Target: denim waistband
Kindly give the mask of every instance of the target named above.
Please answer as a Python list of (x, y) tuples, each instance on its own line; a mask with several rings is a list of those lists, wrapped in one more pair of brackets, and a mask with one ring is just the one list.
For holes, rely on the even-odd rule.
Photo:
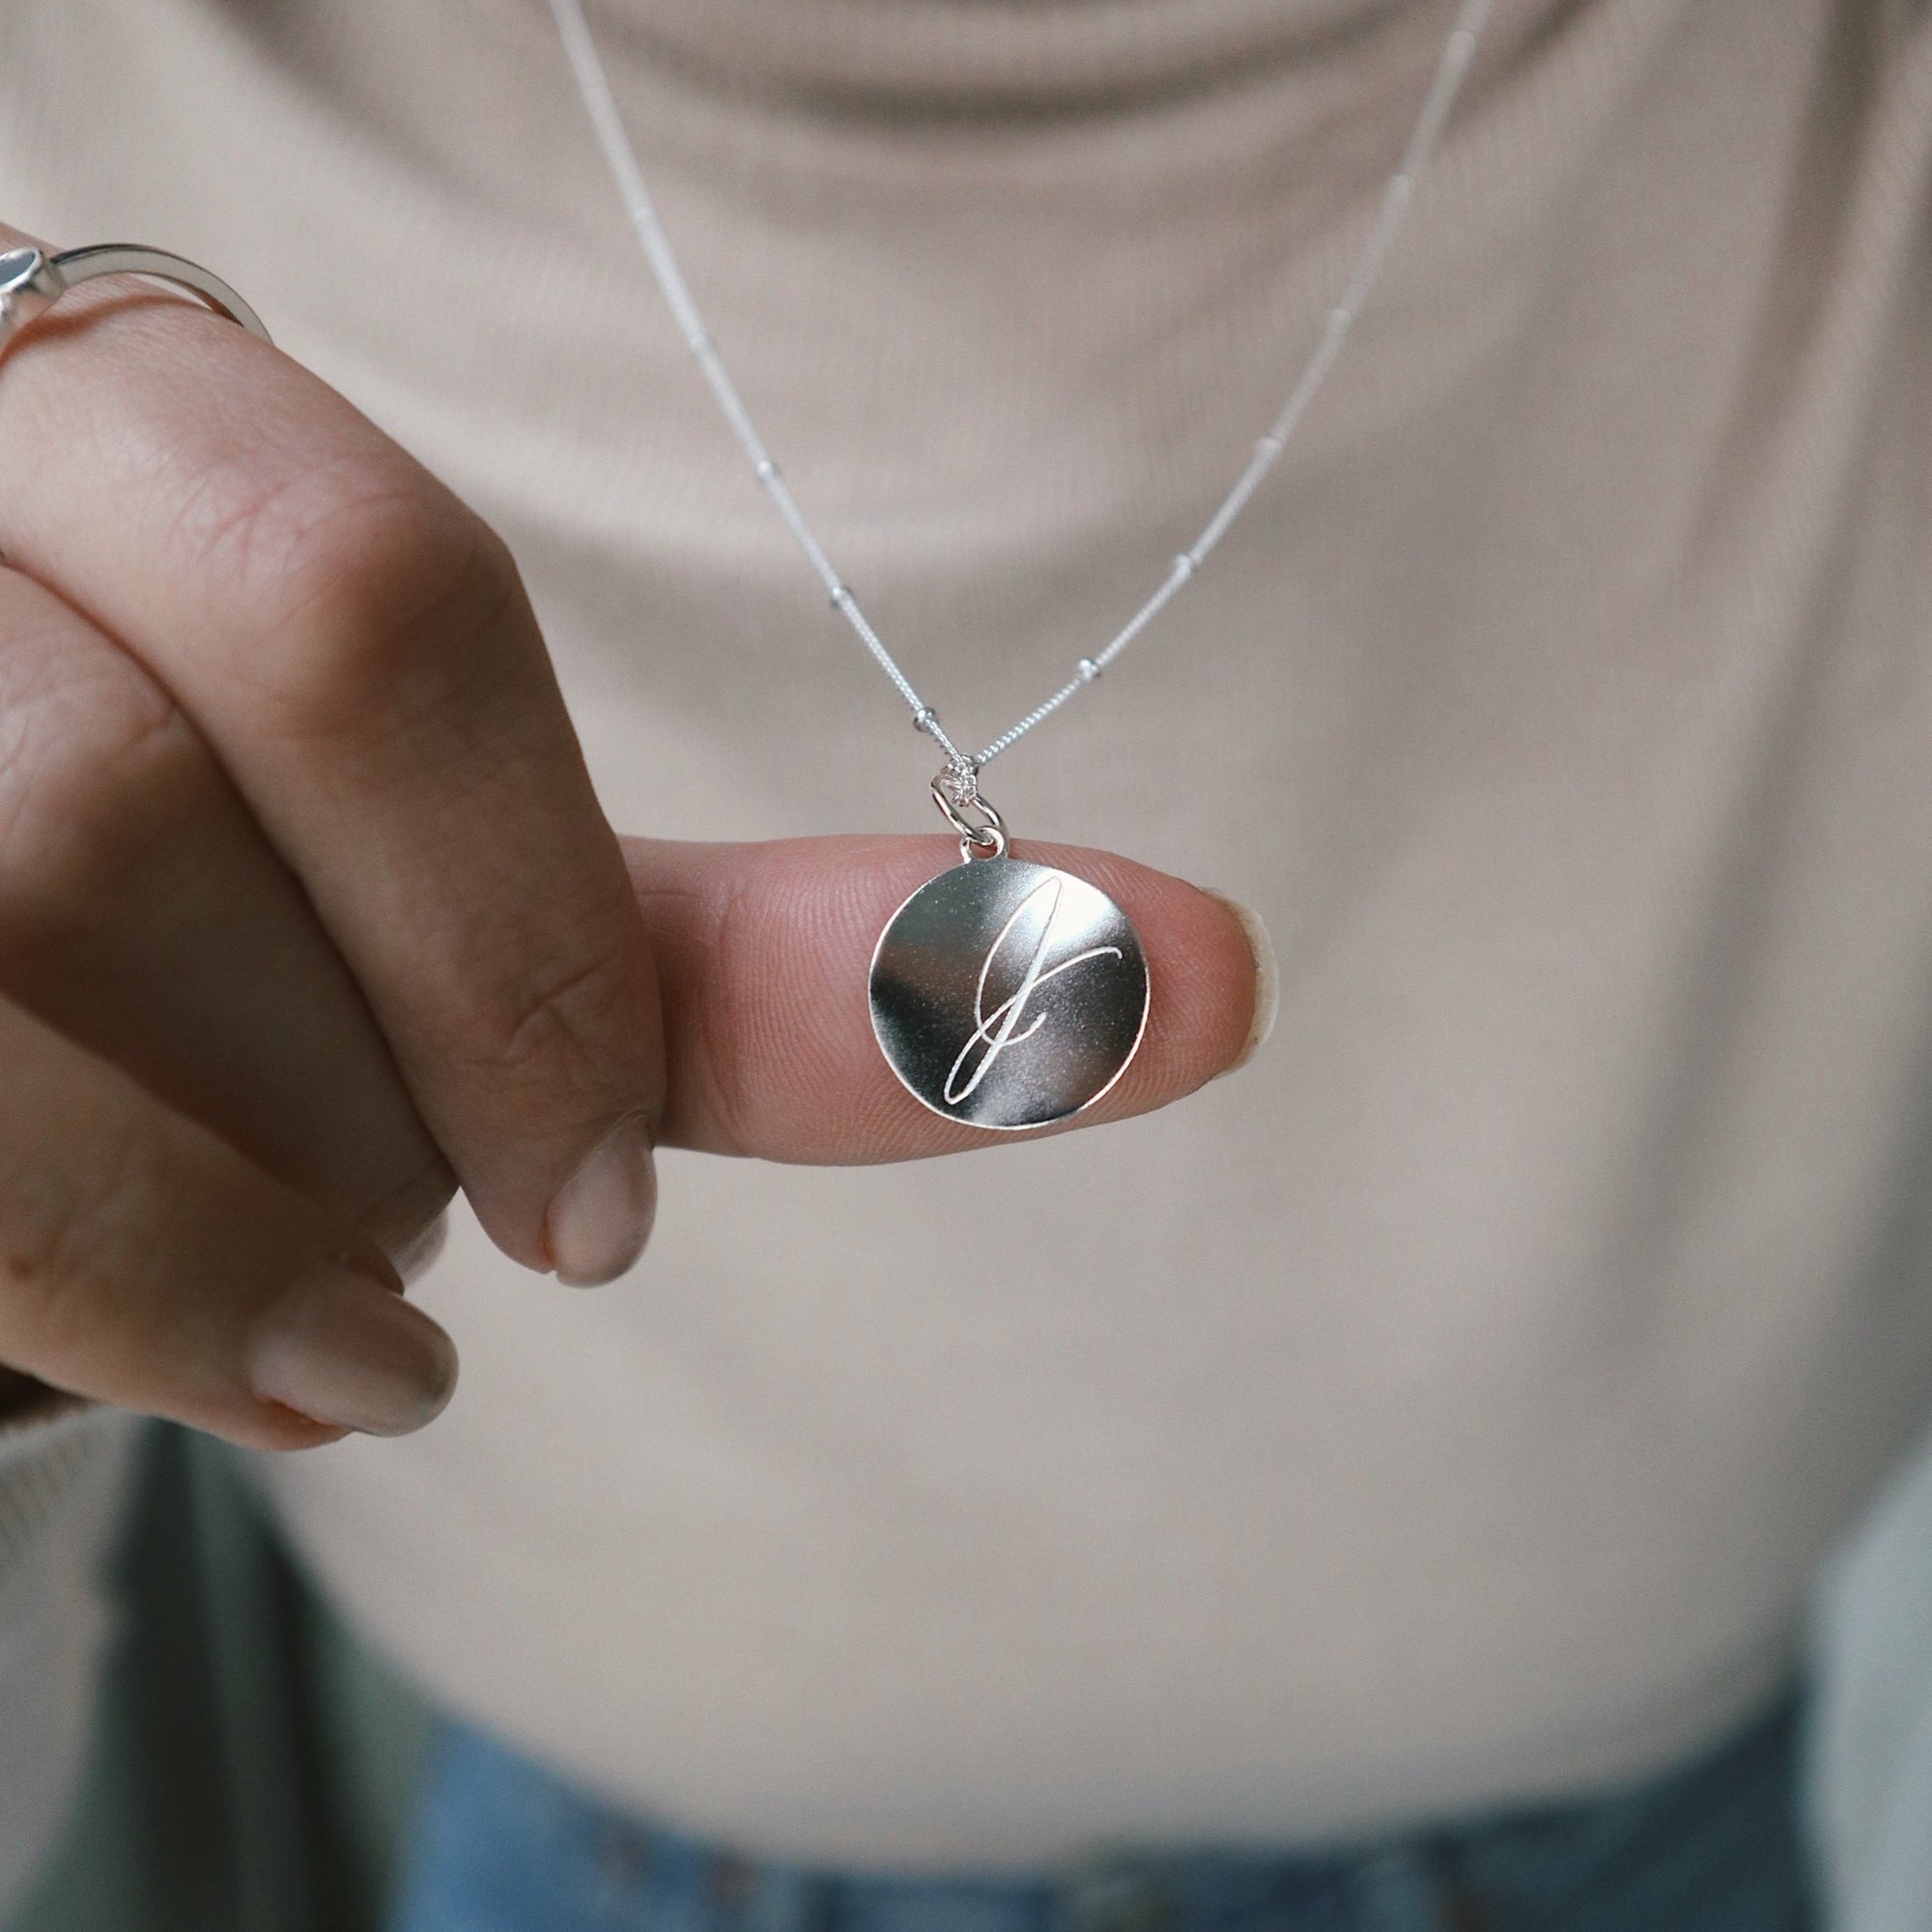
[(1796, 1821), (1798, 1705), (1793, 1697), (1693, 1764), (1589, 1801), (1505, 1813), (1322, 1853), (1217, 1850), (1099, 1857), (1036, 1875), (893, 1877), (756, 1861), (612, 1810), (474, 1731), (453, 1731), (425, 1804), (394, 1932), (1803, 1932), (1812, 1921)]

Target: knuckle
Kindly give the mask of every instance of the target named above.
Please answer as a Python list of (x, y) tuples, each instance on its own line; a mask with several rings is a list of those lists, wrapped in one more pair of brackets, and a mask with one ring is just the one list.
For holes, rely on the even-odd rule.
[(247, 587), (249, 656), (238, 668), (263, 697), (270, 726), (302, 737), (366, 733), (401, 725), (488, 670), (473, 648), (523, 597), (521, 579), (505, 546), (482, 521), (406, 459), (365, 456), (304, 472), (252, 498), (228, 526), (229, 565)]
[(557, 1081), (591, 1093), (608, 1090), (612, 1074), (612, 1041), (636, 1038), (642, 1028), (638, 973), (629, 944), (623, 936), (610, 936), (560, 954), (551, 953), (542, 967), (513, 978), (495, 1014), (471, 1030), (470, 1043), (463, 1056), (471, 1071), (484, 1071), (513, 1092), (554, 1088)]

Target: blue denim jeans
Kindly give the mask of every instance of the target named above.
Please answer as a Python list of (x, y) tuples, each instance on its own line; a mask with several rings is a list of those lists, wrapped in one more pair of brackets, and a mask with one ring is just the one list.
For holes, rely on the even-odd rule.
[(1220, 1851), (1111, 1859), (1038, 1876), (879, 1877), (760, 1864), (612, 1812), (474, 1732), (455, 1731), (428, 1795), (395, 1932), (1804, 1932), (1814, 1924), (1796, 1825), (1797, 1711), (1786, 1704), (1714, 1752), (1665, 1776), (1585, 1802), (1508, 1813), (1318, 1855)]

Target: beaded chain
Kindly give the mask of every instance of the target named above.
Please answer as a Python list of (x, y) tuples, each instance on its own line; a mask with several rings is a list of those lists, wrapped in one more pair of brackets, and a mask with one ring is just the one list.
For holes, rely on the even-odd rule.
[(1175, 556), (1156, 588), (1100, 650), (1077, 661), (1072, 677), (978, 753), (964, 753), (896, 662), (810, 526), (739, 394), (686, 281), (644, 178), (580, 0), (549, 0), (578, 86), (653, 275), (689, 350), (762, 485), (837, 609), (910, 707), (915, 725), (942, 747), (949, 763), (940, 782), (955, 804), (978, 803), (977, 773), (1097, 679), (1194, 577), (1278, 462), (1332, 368), (1387, 261), (1471, 64), (1493, 0), (1464, 0), (1437, 61), (1426, 98), (1343, 294), (1327, 310), (1319, 341), (1275, 418), (1257, 441), (1243, 469), (1192, 544)]

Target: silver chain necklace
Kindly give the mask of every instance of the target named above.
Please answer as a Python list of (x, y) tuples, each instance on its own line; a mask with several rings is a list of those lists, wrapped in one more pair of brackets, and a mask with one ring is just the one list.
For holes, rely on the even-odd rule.
[(679, 266), (616, 102), (581, 0), (549, 0), (575, 79), (652, 274), (684, 341), (763, 488), (837, 609), (947, 757), (931, 795), (961, 839), (961, 865), (935, 876), (905, 901), (883, 930), (870, 969), (873, 1030), (895, 1073), (921, 1103), (951, 1119), (1001, 1130), (1041, 1126), (1084, 1109), (1115, 1084), (1137, 1050), (1147, 1023), (1151, 989), (1138, 936), (1123, 912), (1086, 879), (1010, 857), (1006, 822), (979, 789), (979, 772), (1101, 676), (1198, 572), (1282, 456), (1336, 361), (1392, 250), (1470, 67), (1493, 0), (1463, 0), (1417, 118), (1339, 300), (1327, 309), (1319, 340), (1279, 412), (1206, 525), (1129, 619), (1056, 691), (976, 754), (962, 751), (886, 646), (802, 512), (737, 389)]

